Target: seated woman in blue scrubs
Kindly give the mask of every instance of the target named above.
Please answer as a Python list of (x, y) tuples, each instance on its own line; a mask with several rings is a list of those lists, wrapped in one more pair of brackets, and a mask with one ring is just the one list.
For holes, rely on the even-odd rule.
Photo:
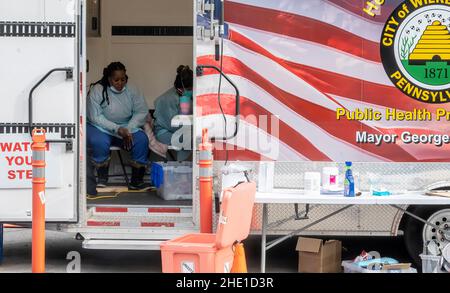
[[(157, 140), (162, 143), (168, 145), (173, 145), (172, 140), (173, 135), (182, 127), (172, 127), (171, 122), (174, 116), (179, 115), (181, 111), (180, 106), (180, 99), (181, 97), (189, 99), (192, 101), (193, 77), (193, 72), (188, 66), (180, 65), (177, 69), (177, 73), (173, 87), (157, 98), (154, 104), (155, 106), (154, 119), (155, 117), (154, 132)], [(192, 154), (192, 150), (182, 150), (177, 152), (177, 161), (183, 161), (188, 160)]]
[(92, 155), (92, 162), (97, 169), (98, 179), (98, 186), (104, 186), (108, 179), (108, 167), (110, 159), (110, 146), (117, 146), (131, 152), (132, 162), (132, 176), (129, 189), (135, 190), (143, 188), (143, 179), (148, 161), (148, 140), (147, 136), (142, 129), (145, 123), (148, 112), (148, 108), (144, 98), (137, 90), (128, 85), (128, 79), (125, 66), (119, 62), (114, 62), (104, 69), (102, 79), (92, 85), (88, 94), (87, 107), (87, 143)]

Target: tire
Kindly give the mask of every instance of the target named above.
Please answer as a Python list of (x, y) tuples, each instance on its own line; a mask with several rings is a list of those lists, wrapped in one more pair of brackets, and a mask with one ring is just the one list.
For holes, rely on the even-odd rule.
[[(423, 252), (424, 242), (432, 239), (424, 239), (426, 238), (430, 238), (431, 235), (427, 229), (428, 233), (424, 233), (425, 224), (405, 214), (404, 217), (408, 217), (405, 220), (404, 239), (406, 248), (410, 257), (412, 258), (417, 268), (422, 268), (420, 254), (424, 253)], [(443, 220), (441, 219), (447, 220), (450, 226), (450, 206), (434, 206), (415, 206), (408, 210), (413, 213), (420, 218), (425, 219), (435, 224), (438, 222), (442, 225)], [(449, 215), (448, 218), (444, 215)]]

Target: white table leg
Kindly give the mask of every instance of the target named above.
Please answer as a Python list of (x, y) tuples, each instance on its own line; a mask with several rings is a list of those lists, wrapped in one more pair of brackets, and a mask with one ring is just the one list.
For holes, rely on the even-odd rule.
[(261, 247), (261, 273), (265, 273), (266, 267), (266, 236), (267, 230), (266, 232), (268, 217), (268, 209), (267, 204), (263, 204), (262, 224)]

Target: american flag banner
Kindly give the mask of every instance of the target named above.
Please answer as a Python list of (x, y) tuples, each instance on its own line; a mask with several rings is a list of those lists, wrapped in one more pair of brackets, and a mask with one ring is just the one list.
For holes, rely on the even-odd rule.
[[(401, 138), (389, 142), (389, 137), (400, 137), (404, 132), (425, 137), (432, 135), (439, 137), (450, 134), (450, 122), (445, 119), (422, 121), (416, 120), (406, 121), (387, 119), (386, 111), (401, 113), (412, 112), (422, 109), (435, 113), (438, 108), (450, 109), (449, 104), (433, 104), (421, 102), (406, 95), (392, 83), (383, 66), (380, 54), (380, 42), (385, 24), (391, 14), (403, 1), (386, 1), (374, 17), (363, 11), (369, 1), (357, 0), (225, 0), (224, 11), (227, 33), (223, 43), (222, 69), (224, 73), (236, 84), (240, 91), (241, 120), (237, 137), (222, 143), (216, 142), (215, 158), (222, 161), (226, 155), (229, 160), (326, 161), (393, 162), (450, 162), (450, 144), (404, 142)], [(212, 70), (206, 70), (197, 78), (196, 91), (196, 117), (199, 128), (211, 127), (213, 135), (224, 136), (225, 123), (218, 101), (219, 74)], [(226, 118), (226, 130), (229, 136), (234, 131), (235, 91), (231, 85), (222, 79), (220, 91), (221, 105)], [(197, 64), (221, 66), (221, 62), (215, 60), (214, 42), (207, 40), (199, 41), (196, 48)], [(355, 119), (338, 113), (355, 113), (357, 109), (383, 113), (382, 119)], [(362, 143), (357, 140), (358, 132), (374, 136), (376, 141)], [(381, 137), (387, 138), (381, 142), (376, 140)]]

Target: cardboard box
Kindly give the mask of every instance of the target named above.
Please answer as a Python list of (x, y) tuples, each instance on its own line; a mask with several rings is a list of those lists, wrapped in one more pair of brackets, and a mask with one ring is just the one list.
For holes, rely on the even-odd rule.
[(299, 264), (298, 271), (302, 273), (339, 273), (342, 271), (341, 266), (341, 259), (342, 245), (340, 241), (336, 240), (330, 240), (325, 242), (319, 239), (299, 237), (298, 240), (296, 249), (299, 253)]

